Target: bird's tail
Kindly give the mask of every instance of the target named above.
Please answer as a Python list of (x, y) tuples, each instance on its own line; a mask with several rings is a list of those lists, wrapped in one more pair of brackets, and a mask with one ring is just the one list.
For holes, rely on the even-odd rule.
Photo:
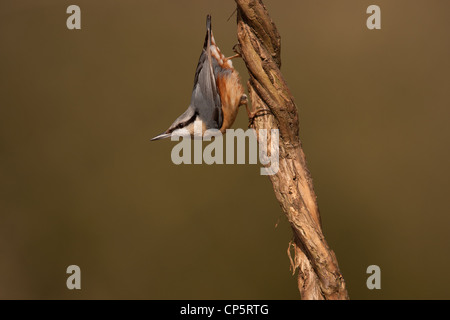
[(212, 28), (211, 27), (211, 16), (209, 13), (207, 16), (207, 20), (206, 27), (209, 32), (210, 32)]
[(205, 49), (211, 45), (212, 39), (211, 41), (212, 35), (212, 30), (211, 19), (211, 15), (209, 14), (207, 15), (206, 28), (207, 30), (205, 39), (204, 46)]

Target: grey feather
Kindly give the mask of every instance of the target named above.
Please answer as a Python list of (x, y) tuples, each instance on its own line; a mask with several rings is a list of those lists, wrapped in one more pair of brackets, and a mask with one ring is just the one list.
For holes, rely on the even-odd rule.
[(207, 21), (207, 31), (204, 44), (204, 47), (198, 63), (194, 81), (194, 86), (190, 106), (193, 107), (196, 112), (208, 129), (219, 129), (222, 124), (222, 113), (220, 96), (217, 90), (216, 83), (216, 76), (215, 69), (220, 68), (216, 60), (212, 58), (210, 49), (212, 33), (211, 32), (211, 18), (208, 14)]

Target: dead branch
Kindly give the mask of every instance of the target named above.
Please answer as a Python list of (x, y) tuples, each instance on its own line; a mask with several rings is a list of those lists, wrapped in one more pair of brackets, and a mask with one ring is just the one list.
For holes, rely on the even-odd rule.
[(329, 247), (322, 232), (321, 221), (311, 176), (307, 168), (306, 161), (299, 137), (299, 128), (297, 107), (280, 70), (281, 64), (281, 38), (264, 5), (261, 0), (236, 0), (237, 8), (238, 38), (242, 57), (246, 64), (250, 78), (247, 83), (252, 107), (247, 109), (251, 125), (257, 132), (261, 129), (278, 129), (280, 134), (279, 167), (278, 173), (270, 177), (277, 198), (293, 230), (293, 240), (289, 245), (288, 251), (293, 273), (298, 272), (298, 286), (302, 299), (348, 299), (345, 282), (340, 272), (335, 254)]

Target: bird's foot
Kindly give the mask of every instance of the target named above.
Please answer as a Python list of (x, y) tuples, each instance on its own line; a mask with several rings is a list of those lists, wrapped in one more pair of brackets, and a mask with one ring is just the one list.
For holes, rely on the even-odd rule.
[(236, 59), (234, 58), (239, 58), (242, 56), (239, 54), (235, 54), (235, 55), (225, 58), (226, 62), (228, 60)]
[(238, 44), (235, 44), (232, 49), (234, 53), (235, 53), (240, 56), (242, 56), (241, 46), (238, 42)]

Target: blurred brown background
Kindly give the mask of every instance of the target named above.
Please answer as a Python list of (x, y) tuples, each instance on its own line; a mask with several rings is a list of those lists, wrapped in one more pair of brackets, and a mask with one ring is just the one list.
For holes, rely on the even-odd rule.
[[(101, 299), (298, 299), (295, 277), (290, 274), (286, 250), (292, 235), (266, 177), (259, 176), (259, 165), (174, 165), (169, 159), (173, 141), (148, 142), (150, 138), (164, 130), (189, 104), (195, 69), (204, 39), (206, 13), (212, 13), (215, 37), (224, 54), (230, 54), (236, 39), (235, 17), (227, 22), (235, 7), (234, 1), (86, 1), (22, 1), (2, 0), (0, 8), (0, 298), (7, 299)], [(450, 190), (450, 91), (449, 1), (416, 1), (304, 0), (300, 1), (265, 1), (282, 37), (282, 69), (299, 107), (301, 137), (315, 185), (327, 240), (336, 253), (352, 299), (449, 298), (450, 270), (450, 205), (447, 198)], [(74, 263), (82, 267), (82, 291), (69, 291), (66, 287), (66, 267)], [(382, 30), (369, 31), (366, 27), (366, 9), (372, 3), (382, 7)], [(81, 6), (82, 30), (69, 31), (66, 27), (66, 7), (72, 3)], [(374, 263), (382, 269), (382, 289), (371, 291), (366, 288), (366, 268)], [(248, 122), (245, 111), (240, 113), (234, 128), (246, 128)], [(243, 61), (234, 62), (246, 82), (247, 76)]]

